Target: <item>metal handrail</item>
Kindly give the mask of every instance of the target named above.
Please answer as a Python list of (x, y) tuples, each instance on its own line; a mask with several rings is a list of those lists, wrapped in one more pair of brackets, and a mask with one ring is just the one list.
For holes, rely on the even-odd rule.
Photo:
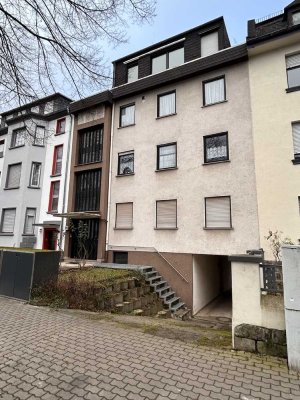
[(257, 19), (255, 19), (255, 23), (260, 23), (268, 20), (269, 19), (276, 17), (283, 14), (285, 12), (282, 10), (279, 11)]
[(176, 268), (155, 248), (153, 246), (153, 248), (157, 254), (165, 260), (172, 269), (174, 269), (177, 274), (187, 283), (189, 283), (189, 282)]

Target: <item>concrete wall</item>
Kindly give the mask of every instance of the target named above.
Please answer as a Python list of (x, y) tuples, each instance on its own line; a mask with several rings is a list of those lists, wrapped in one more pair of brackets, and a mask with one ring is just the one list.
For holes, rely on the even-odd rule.
[(286, 93), (287, 83), (286, 65), (285, 56), (300, 51), (300, 33), (296, 33), (285, 38), (261, 45), (249, 50), (250, 59), (249, 64), (253, 126), (253, 132), (255, 156), (260, 238), (261, 245), (266, 251), (266, 258), (273, 258), (265, 238), (268, 233), (269, 229), (282, 231), (285, 236), (289, 236), (297, 244), (300, 237), (300, 222), (298, 201), (300, 182), (300, 165), (293, 165), (291, 161), (294, 157), (292, 131), (291, 122), (300, 121), (300, 91)]
[(258, 263), (236, 262), (231, 262), (232, 278), (232, 322), (233, 332), (236, 325), (246, 324), (281, 330), (285, 329), (283, 296), (279, 295), (261, 295), (260, 267)]
[[(259, 246), (253, 147), (252, 141), (250, 100), (247, 62), (177, 83), (116, 102), (115, 108), (112, 153), (112, 173), (108, 249), (112, 250), (120, 246), (127, 246), (129, 251), (143, 247), (154, 247), (163, 252), (198, 254), (217, 254), (224, 255), (244, 252), (249, 248), (255, 248)], [(233, 230), (204, 230), (204, 197), (230, 195), (232, 200), (232, 214)], [(230, 162), (204, 165), (203, 136), (228, 131)], [(178, 230), (155, 230), (155, 212), (156, 200), (177, 199), (178, 223)], [(202, 80), (226, 75), (227, 102), (203, 108), (202, 95)], [(178, 170), (156, 172), (156, 145), (177, 141)], [(157, 119), (157, 95), (176, 88), (177, 115)], [(133, 230), (115, 230), (115, 204), (121, 202), (133, 202)], [(117, 177), (118, 153), (133, 149), (135, 153), (135, 175), (121, 177)], [(136, 115), (135, 126), (118, 129), (119, 123), (119, 107), (132, 102), (136, 102)]]
[(221, 274), (219, 261), (218, 257), (202, 255), (195, 255), (193, 258), (193, 314), (198, 312), (220, 294), (221, 288)]

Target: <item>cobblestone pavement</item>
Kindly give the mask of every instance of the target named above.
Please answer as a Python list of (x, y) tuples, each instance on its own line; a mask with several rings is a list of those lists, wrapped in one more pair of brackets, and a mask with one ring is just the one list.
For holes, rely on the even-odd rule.
[(19, 302), (1, 298), (0, 303), (0, 399), (40, 399), (47, 400), (64, 399), (68, 400), (119, 399), (239, 399), (243, 400), (264, 399), (300, 399), (300, 383), (298, 375), (289, 373), (284, 363), (271, 359), (264, 359), (254, 356), (219, 350), (211, 350), (172, 340), (157, 337), (120, 326), (108, 321), (99, 321), (72, 314), (48, 310), (23, 304)]

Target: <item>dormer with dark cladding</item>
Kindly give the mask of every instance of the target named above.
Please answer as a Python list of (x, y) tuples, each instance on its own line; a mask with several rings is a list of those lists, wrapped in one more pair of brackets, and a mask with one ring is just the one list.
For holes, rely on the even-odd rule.
[(231, 47), (223, 17), (221, 17), (182, 33), (143, 49), (113, 62), (114, 68), (114, 74), (113, 87), (117, 87), (127, 83), (128, 68), (135, 65), (138, 65), (138, 79), (144, 78), (152, 74), (152, 59), (161, 54), (183, 47), (184, 49), (184, 63), (192, 61), (201, 57), (201, 36), (218, 31), (218, 43), (219, 51)]
[(250, 46), (259, 43), (267, 41), (300, 30), (300, 23), (295, 21), (295, 14), (299, 19), (300, 7), (300, 0), (295, 0), (287, 6), (284, 10), (272, 15), (256, 20), (252, 20), (248, 21), (248, 26), (247, 45)]

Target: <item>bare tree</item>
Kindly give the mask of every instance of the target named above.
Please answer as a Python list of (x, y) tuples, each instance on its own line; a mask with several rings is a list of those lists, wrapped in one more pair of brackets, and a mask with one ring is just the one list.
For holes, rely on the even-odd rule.
[(109, 66), (105, 59), (107, 55), (106, 48), (109, 44), (115, 45), (126, 40), (126, 21), (138, 23), (151, 20), (155, 12), (156, 0), (0, 0), (0, 107), (4, 104), (13, 104), (21, 105), (54, 91), (63, 86), (72, 89), (72, 95), (82, 96), (94, 90), (100, 90), (110, 85), (110, 79)]

